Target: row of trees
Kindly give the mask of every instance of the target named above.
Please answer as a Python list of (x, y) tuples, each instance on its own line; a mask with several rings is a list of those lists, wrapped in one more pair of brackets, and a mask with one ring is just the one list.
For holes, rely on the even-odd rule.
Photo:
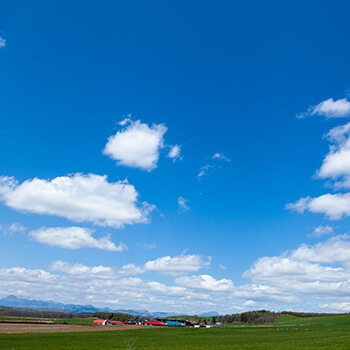
[(116, 321), (120, 321), (125, 322), (131, 319), (134, 319), (135, 317), (131, 315), (124, 313), (115, 313), (99, 312), (95, 312), (92, 316), (97, 318), (104, 319), (112, 320)]
[(241, 322), (245, 323), (266, 324), (273, 323), (277, 318), (278, 314), (265, 310), (259, 310), (255, 311), (251, 311), (238, 314), (225, 315), (216, 317), (215, 320), (216, 322), (227, 323), (236, 323)]
[(11, 309), (3, 308), (5, 309), (0, 309), (0, 316), (26, 317), (41, 318), (54, 318), (58, 319), (79, 318), (86, 318), (91, 317), (91, 314), (84, 314), (66, 313), (62, 312), (44, 311), (22, 310)]

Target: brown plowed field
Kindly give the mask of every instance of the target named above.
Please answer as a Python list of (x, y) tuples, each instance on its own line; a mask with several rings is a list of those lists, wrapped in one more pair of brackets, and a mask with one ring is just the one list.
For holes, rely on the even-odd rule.
[(151, 328), (150, 326), (130, 325), (108, 326), (88, 326), (72, 325), (50, 324), (36, 324), (14, 323), (0, 323), (0, 334), (30, 333), (49, 333), (72, 332), (85, 332), (106, 331), (110, 331), (127, 330), (134, 329)]

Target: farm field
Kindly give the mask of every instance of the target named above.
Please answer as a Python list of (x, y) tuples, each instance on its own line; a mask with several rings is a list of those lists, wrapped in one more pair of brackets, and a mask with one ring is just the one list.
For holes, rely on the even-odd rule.
[(252, 326), (203, 329), (175, 328), (157, 328), (124, 330), (104, 332), (95, 332), (35, 334), (0, 334), (0, 349), (12, 349), (21, 350), (50, 348), (50, 350), (77, 349), (85, 350), (94, 349), (111, 349), (118, 350), (127, 349), (126, 344), (133, 340), (134, 345), (128, 349), (149, 349), (176, 350), (191, 349), (195, 350), (250, 349), (350, 349), (350, 315), (341, 316), (313, 317), (307, 319), (311, 324), (303, 326), (292, 325), (296, 321), (300, 322), (300, 318), (289, 316), (289, 324), (284, 316), (281, 320), (285, 326)]

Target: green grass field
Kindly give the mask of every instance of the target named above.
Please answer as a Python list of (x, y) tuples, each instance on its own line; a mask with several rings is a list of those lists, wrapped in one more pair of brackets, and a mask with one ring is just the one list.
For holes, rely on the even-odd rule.
[(282, 316), (278, 323), (291, 326), (259, 327), (249, 326), (234, 328), (191, 329), (187, 328), (156, 328), (120, 331), (77, 333), (33, 334), (0, 335), (0, 349), (16, 350), (39, 349), (61, 350), (76, 349), (88, 350), (92, 349), (105, 350), (103, 349), (125, 350), (128, 342), (133, 339), (135, 345), (132, 350), (160, 349), (165, 350), (182, 350), (186, 349), (199, 350), (244, 349), (298, 349), (302, 350), (313, 349), (350, 349), (350, 315), (304, 318), (313, 323), (302, 327), (294, 324), (306, 323), (304, 319), (290, 316)]

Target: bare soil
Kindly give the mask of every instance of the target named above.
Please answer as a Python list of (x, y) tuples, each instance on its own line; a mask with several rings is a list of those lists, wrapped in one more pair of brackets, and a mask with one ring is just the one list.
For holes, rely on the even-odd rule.
[(133, 329), (152, 328), (149, 326), (133, 325), (93, 326), (70, 325), (52, 324), (37, 324), (15, 323), (0, 323), (0, 334), (7, 334), (30, 333), (50, 333), (73, 332), (88, 332), (105, 331), (109, 331), (128, 330)]

